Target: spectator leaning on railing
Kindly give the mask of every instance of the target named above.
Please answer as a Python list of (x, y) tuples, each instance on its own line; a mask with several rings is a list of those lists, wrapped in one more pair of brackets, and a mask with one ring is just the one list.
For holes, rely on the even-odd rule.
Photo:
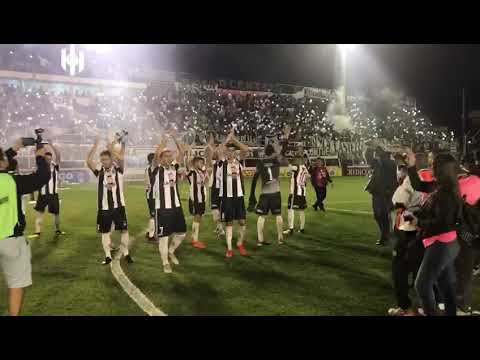
[(22, 146), (22, 141), (18, 140), (14, 146), (5, 152), (0, 147), (0, 265), (5, 276), (8, 288), (8, 298), (9, 314), (13, 316), (19, 315), (22, 308), (24, 289), (32, 284), (31, 263), (31, 257), (30, 246), (24, 236), (24, 231), (26, 224), (21, 202), (21, 196), (38, 190), (50, 180), (50, 172), (45, 157), (46, 147), (36, 150), (37, 171), (29, 175), (21, 175), (9, 174), (10, 167), (9, 162), (15, 157), (17, 152)]

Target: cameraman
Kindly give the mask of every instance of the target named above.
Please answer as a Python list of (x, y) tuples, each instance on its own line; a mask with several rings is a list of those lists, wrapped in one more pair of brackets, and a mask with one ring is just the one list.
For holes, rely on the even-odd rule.
[(22, 308), (24, 289), (32, 284), (30, 247), (23, 235), (26, 224), (21, 202), (22, 195), (31, 193), (39, 189), (50, 180), (50, 172), (44, 156), (46, 151), (45, 147), (36, 150), (37, 171), (29, 175), (21, 175), (9, 174), (10, 166), (10, 160), (14, 158), (23, 144), (20, 138), (14, 146), (5, 152), (0, 147), (0, 264), (6, 279), (8, 290), (9, 315), (18, 316)]

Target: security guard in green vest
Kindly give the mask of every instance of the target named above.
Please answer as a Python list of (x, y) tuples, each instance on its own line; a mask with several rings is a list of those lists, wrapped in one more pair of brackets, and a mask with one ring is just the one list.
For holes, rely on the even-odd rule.
[(50, 173), (47, 163), (44, 157), (48, 147), (37, 149), (36, 154), (37, 171), (29, 175), (19, 175), (8, 173), (11, 168), (10, 163), (14, 161), (14, 157), (22, 146), (22, 140), (18, 139), (14, 146), (5, 152), (0, 147), (0, 267), (4, 274), (8, 288), (9, 306), (9, 315), (14, 316), (19, 315), (22, 307), (24, 292), (24, 288), (32, 285), (31, 256), (30, 247), (24, 236), (24, 230), (26, 224), (21, 202), (21, 196), (38, 190), (49, 181)]

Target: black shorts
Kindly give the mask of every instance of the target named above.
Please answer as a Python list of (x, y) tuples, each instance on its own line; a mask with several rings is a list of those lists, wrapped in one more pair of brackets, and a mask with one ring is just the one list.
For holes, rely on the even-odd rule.
[(185, 233), (187, 232), (185, 219), (182, 207), (170, 209), (156, 209), (156, 228), (158, 237), (164, 237), (169, 236), (175, 233)]
[(155, 216), (155, 199), (151, 199), (147, 198), (147, 203), (149, 212), (149, 216), (152, 218), (156, 217)]
[(273, 215), (277, 215), (281, 214), (281, 192), (266, 194), (261, 194), (258, 203), (256, 207), (256, 213), (259, 215), (267, 215), (270, 211)]
[(102, 210), (98, 211), (97, 220), (97, 225), (99, 233), (109, 233), (112, 229), (112, 224), (114, 224), (114, 230), (119, 230), (121, 231), (128, 230), (128, 226), (126, 214), (125, 207), (121, 207), (111, 210)]
[(298, 195), (294, 195), (290, 194), (288, 200), (288, 209), (303, 210), (307, 209), (307, 207), (306, 196)]
[(200, 203), (198, 202), (194, 202), (193, 200), (189, 199), (189, 210), (191, 215), (204, 215), (205, 211), (205, 202)]
[(231, 222), (235, 220), (246, 220), (246, 211), (243, 197), (237, 197), (235, 198), (223, 198), (221, 201), (221, 220), (224, 222)]
[(59, 211), (60, 207), (58, 194), (55, 194), (51, 195), (39, 195), (36, 203), (35, 210), (41, 213), (45, 213), (45, 209), (48, 205), (48, 212), (52, 214), (59, 214)]
[(219, 189), (214, 187), (212, 187), (211, 190), (211, 208), (212, 210), (216, 209), (220, 209), (220, 202)]

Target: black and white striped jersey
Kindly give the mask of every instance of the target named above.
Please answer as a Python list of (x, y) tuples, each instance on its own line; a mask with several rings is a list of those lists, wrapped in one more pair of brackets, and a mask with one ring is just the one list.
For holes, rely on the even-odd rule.
[(206, 185), (208, 181), (208, 175), (206, 171), (203, 171), (195, 169), (194, 170), (190, 170), (187, 176), (190, 186), (190, 193), (189, 198), (195, 203), (202, 203), (206, 202)]
[(306, 188), (307, 180), (309, 173), (307, 168), (304, 164), (299, 166), (291, 166), (290, 170), (291, 170), (290, 193), (290, 194), (300, 196), (306, 196)]
[(146, 189), (146, 198), (150, 200), (154, 199), (154, 189), (156, 173), (157, 173), (159, 168), (157, 166), (153, 167), (152, 166), (148, 166), (145, 171), (145, 175), (146, 185), (149, 185)]
[(50, 169), (51, 175), (49, 182), (45, 185), (39, 190), (39, 195), (43, 196), (44, 195), (53, 195), (58, 194), (58, 178), (59, 166), (56, 164), (52, 162), (50, 165)]
[(125, 202), (123, 190), (123, 168), (117, 166), (113, 166), (107, 170), (103, 167), (96, 169), (93, 173), (98, 179), (98, 210), (111, 210), (125, 206)]
[(226, 160), (219, 162), (220, 176), (220, 187), (219, 196), (225, 198), (232, 198), (243, 197), (245, 192), (244, 191), (243, 175), (242, 172), (243, 166), (239, 161), (235, 159), (234, 161), (230, 162)]
[(180, 165), (176, 164), (168, 167), (159, 166), (155, 175), (154, 190), (155, 208), (163, 210), (168, 209), (177, 208), (181, 207), (181, 205), (178, 187), (178, 171)]
[(221, 185), (221, 173), (219, 165), (220, 161), (215, 161), (215, 159), (212, 163), (213, 167), (212, 168), (212, 175), (210, 180), (210, 187), (213, 189), (220, 189)]

